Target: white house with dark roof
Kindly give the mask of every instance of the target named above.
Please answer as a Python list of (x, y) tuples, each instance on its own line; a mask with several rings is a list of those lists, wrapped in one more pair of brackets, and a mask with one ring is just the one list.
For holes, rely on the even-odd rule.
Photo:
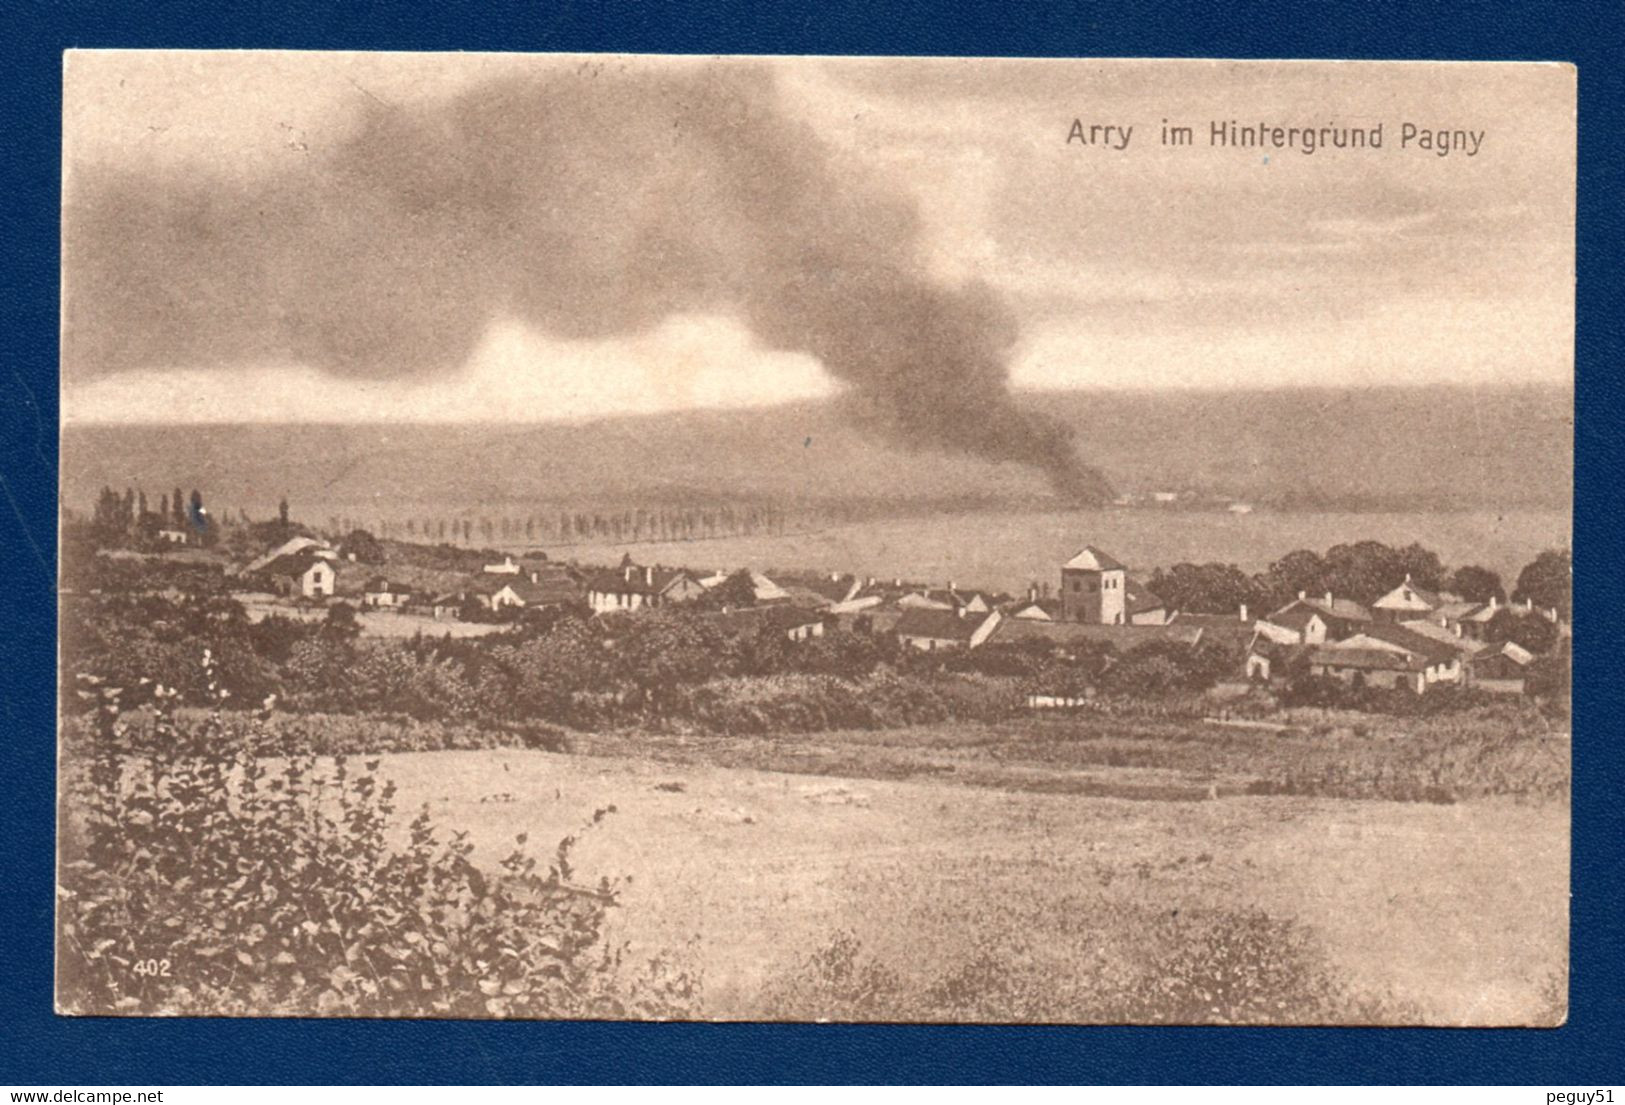
[(590, 607), (597, 613), (627, 612), (690, 600), (704, 593), (705, 587), (685, 570), (636, 565), (626, 561), (618, 568), (601, 571), (591, 578), (587, 584), (586, 595)]
[(309, 598), (328, 597), (335, 594), (337, 571), (334, 563), (314, 550), (309, 548), (275, 558), (254, 574), (267, 581), (278, 591), (286, 595)]
[(893, 629), (902, 646), (922, 651), (949, 651), (974, 649), (984, 643), (1003, 622), (998, 610), (975, 614), (966, 609), (944, 610), (915, 608), (904, 611)]
[(363, 586), (362, 602), (364, 606), (383, 609), (399, 609), (405, 607), (412, 599), (412, 589), (396, 582), (395, 584), (382, 575), (370, 578)]

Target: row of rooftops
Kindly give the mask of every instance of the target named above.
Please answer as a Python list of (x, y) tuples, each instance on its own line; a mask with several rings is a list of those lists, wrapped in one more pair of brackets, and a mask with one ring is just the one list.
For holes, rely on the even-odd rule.
[[(844, 573), (794, 572), (773, 577), (745, 568), (757, 604), (789, 608), (804, 621), (807, 612), (898, 614), (893, 630), (901, 635), (960, 641), (970, 639), (990, 615), (1001, 619), (993, 639), (1164, 639), (1196, 644), (1207, 631), (1235, 640), (1238, 633), (1251, 634), (1250, 647), (1280, 651), (1302, 636), (1317, 615), (1335, 637), (1325, 648), (1338, 648), (1338, 639), (1370, 638), (1407, 653), (1436, 663), (1473, 655), (1481, 647), (1461, 634), (1462, 623), (1486, 623), (1501, 607), (1496, 600), (1476, 604), (1414, 585), (1409, 577), (1369, 607), (1329, 593), (1312, 597), (1304, 592), (1284, 607), (1250, 623), (1245, 605), (1234, 616), (1174, 612), (1167, 624), (1110, 626), (1059, 621), (1059, 599), (1039, 597), (1034, 587), (1023, 601), (999, 592), (907, 582), (900, 578), (885, 582)], [(685, 578), (709, 590), (733, 577), (724, 571), (702, 574), (675, 567), (637, 564), (627, 555), (617, 567), (589, 570), (528, 556), (488, 566), (461, 591), (447, 591), (431, 599), (436, 605), (455, 603), (470, 594), (490, 596), (509, 588), (525, 606), (576, 601), (591, 594), (659, 596)], [(318, 540), (297, 537), (245, 566), (242, 573), (301, 574), (318, 560), (338, 562), (338, 554)], [(1123, 562), (1091, 544), (1063, 563), (1063, 572), (1125, 572)], [(1130, 616), (1166, 608), (1163, 600), (1133, 580), (1125, 581), (1125, 605)], [(376, 574), (365, 583), (365, 594), (413, 595), (415, 590)], [(1402, 620), (1381, 621), (1378, 611), (1416, 615)], [(1361, 648), (1340, 649), (1351, 656)]]

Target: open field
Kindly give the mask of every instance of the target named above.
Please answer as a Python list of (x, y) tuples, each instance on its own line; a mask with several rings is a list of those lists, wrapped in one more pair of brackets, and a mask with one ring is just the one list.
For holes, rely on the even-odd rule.
[(1032, 581), (1055, 583), (1059, 565), (1083, 543), (1099, 544), (1137, 571), (1186, 561), (1234, 563), (1246, 571), (1262, 570), (1283, 554), (1302, 547), (1322, 551), (1336, 543), (1372, 539), (1398, 547), (1416, 541), (1437, 552), (1447, 564), (1477, 563), (1497, 571), (1508, 581), (1543, 549), (1570, 545), (1572, 527), (1567, 512), (1537, 510), (1447, 513), (1288, 513), (1263, 511), (1247, 514), (1147, 509), (982, 512), (863, 522), (802, 533), (635, 545), (604, 543), (555, 547), (553, 556), (611, 563), (630, 550), (638, 560), (706, 568), (741, 565), (831, 571), (1018, 590)]
[(594, 808), (613, 803), (619, 812), (583, 838), (575, 858), (584, 877), (630, 876), (616, 930), (640, 952), (685, 947), (704, 977), (704, 1017), (771, 1017), (770, 988), (841, 933), (916, 986), (955, 976), (991, 957), (1002, 973), (1050, 979), (1053, 996), (1085, 991), (1105, 971), (1156, 971), (1156, 964), (1135, 962), (1140, 926), (1195, 924), (1214, 912), (1252, 909), (1302, 929), (1358, 1004), (1374, 1014), (1446, 1024), (1517, 1024), (1554, 1016), (1551, 996), (1567, 959), (1567, 806), (1498, 801), (1450, 806), (1322, 799), (1236, 797), (1202, 801), (1146, 801), (767, 771), (501, 749), (387, 755), (383, 772), (398, 783), (403, 810), (427, 801), (441, 824), (468, 829), (479, 860), (492, 861), (521, 832), (544, 844), (574, 830)]

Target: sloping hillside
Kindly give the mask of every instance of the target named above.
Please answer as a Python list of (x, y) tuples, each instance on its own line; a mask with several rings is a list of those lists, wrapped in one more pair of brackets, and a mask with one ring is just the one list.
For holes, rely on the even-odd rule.
[[(551, 425), (394, 425), (69, 426), (64, 430), (62, 484), (67, 505), (88, 510), (101, 485), (200, 488), (211, 503), (266, 515), (284, 495), (304, 518), (423, 505), (441, 511), (501, 503), (541, 506), (592, 503), (617, 506), (762, 497), (833, 502), (1042, 502), (1050, 495), (1040, 476), (1018, 466), (898, 449), (860, 431), (835, 403), (806, 403), (759, 410), (634, 417)], [(1566, 388), (1416, 388), (1208, 393), (1028, 393), (1025, 402), (1045, 406), (1077, 429), (1081, 451), (1121, 490), (1188, 489), (1307, 509), (1427, 509), (1568, 508), (1572, 478), (1572, 393)]]

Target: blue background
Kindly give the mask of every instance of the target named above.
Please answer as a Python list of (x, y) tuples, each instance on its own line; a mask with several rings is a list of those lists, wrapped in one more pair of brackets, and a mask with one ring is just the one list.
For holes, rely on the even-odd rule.
[[(0, 25), (5, 107), (0, 143), (4, 372), (0, 414), (0, 613), (0, 763), (5, 771), (0, 826), (5, 876), (0, 888), (0, 1084), (645, 1082), (975, 1082), (1516, 1083), (1571, 1086), (1620, 1081), (1625, 1038), (1619, 862), (1625, 839), (1619, 642), (1621, 477), (1617, 454), (1621, 342), (1622, 80), (1625, 40), (1619, 0), (1561, 4), (1166, 5), (1153, 3), (790, 3), (660, 7), (626, 2), (458, 5), (432, 0), (393, 4), (287, 0), (277, 3), (9, 4)], [(769, 1026), (66, 1019), (51, 1014), (54, 620), (61, 51), (70, 47), (133, 47), (937, 54), (1573, 60), (1580, 72), (1576, 527), (1577, 632), (1572, 999), (1569, 1025), (1556, 1031)]]

